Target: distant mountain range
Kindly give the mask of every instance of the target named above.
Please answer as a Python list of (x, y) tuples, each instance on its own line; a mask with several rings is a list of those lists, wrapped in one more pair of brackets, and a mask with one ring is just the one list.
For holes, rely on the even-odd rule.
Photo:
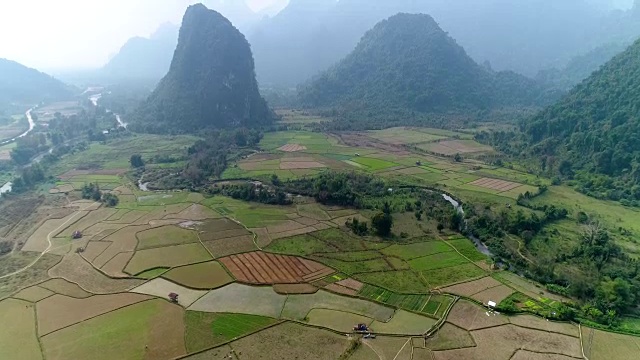
[(4, 59), (0, 59), (0, 107), (11, 104), (15, 104), (34, 105), (43, 101), (48, 101), (66, 99), (73, 96), (74, 90), (73, 88), (48, 75), (20, 64), (14, 61)]
[(231, 128), (269, 124), (273, 119), (273, 115), (260, 95), (255, 77), (254, 63), (249, 44), (242, 34), (227, 19), (217, 12), (198, 4), (189, 7), (184, 16), (177, 45), (169, 71), (149, 97), (128, 121), (132, 130), (161, 133), (191, 132), (205, 128)]
[(478, 63), (488, 62), (494, 70), (510, 70), (532, 77), (542, 70), (564, 67), (573, 58), (608, 43), (630, 43), (640, 35), (640, 7), (625, 11), (608, 12), (590, 2), (582, 0), (551, 1), (547, 0), (429, 0), (341, 0), (337, 3), (332, 0), (292, 0), (287, 8), (271, 19), (262, 23), (248, 37), (254, 51), (259, 82), (264, 86), (294, 86), (327, 69), (349, 53), (356, 45), (365, 32), (381, 20), (401, 12), (430, 14)]
[(364, 36), (353, 52), (335, 66), (300, 88), (300, 99), (305, 106), (316, 108), (334, 108), (340, 113), (356, 113), (370, 119), (388, 118), (390, 113), (401, 114), (419, 113), (424, 114), (466, 113), (480, 110), (514, 106), (523, 107), (540, 105), (548, 102), (545, 91), (532, 80), (512, 72), (494, 72), (475, 63), (455, 40), (446, 34), (430, 16), (421, 14), (399, 14), (379, 23)]

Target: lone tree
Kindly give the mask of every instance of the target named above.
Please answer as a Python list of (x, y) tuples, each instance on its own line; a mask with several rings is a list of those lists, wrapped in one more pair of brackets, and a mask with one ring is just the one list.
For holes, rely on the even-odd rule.
[(391, 233), (391, 229), (393, 225), (393, 219), (391, 215), (382, 212), (375, 215), (372, 219), (372, 226), (375, 230), (377, 235), (383, 237), (388, 237)]
[(135, 154), (131, 156), (130, 161), (132, 167), (136, 168), (140, 168), (145, 166), (145, 163), (140, 154)]

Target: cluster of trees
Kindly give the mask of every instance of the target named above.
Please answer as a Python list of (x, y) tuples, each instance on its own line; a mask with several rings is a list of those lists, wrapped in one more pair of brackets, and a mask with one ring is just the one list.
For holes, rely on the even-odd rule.
[(98, 184), (90, 183), (84, 185), (81, 191), (83, 199), (88, 199), (102, 202), (108, 207), (113, 207), (117, 206), (119, 202), (119, 198), (114, 194), (109, 192), (105, 192), (101, 191)]
[(182, 177), (196, 187), (201, 186), (207, 182), (210, 178), (219, 178), (226, 169), (232, 157), (239, 157), (246, 153), (241, 150), (255, 147), (260, 141), (263, 135), (259, 130), (253, 129), (240, 128), (235, 130), (215, 130), (211, 131), (206, 135), (204, 140), (200, 140), (188, 149), (188, 162), (182, 173)]
[(270, 188), (261, 184), (253, 183), (247, 183), (243, 184), (226, 185), (219, 187), (215, 187), (210, 191), (215, 194), (217, 193), (234, 198), (239, 200), (250, 201), (273, 205), (291, 205), (293, 202), (290, 196), (280, 189), (278, 188)]
[(39, 164), (35, 164), (30, 166), (22, 168), (19, 175), (12, 180), (12, 193), (21, 193), (26, 191), (32, 188), (37, 184), (45, 180), (46, 179), (44, 167)]

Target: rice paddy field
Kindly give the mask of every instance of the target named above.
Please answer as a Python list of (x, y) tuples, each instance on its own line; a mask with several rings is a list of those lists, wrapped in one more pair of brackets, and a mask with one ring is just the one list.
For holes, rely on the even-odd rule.
[[(100, 359), (211, 359), (232, 355), (237, 359), (303, 358), (308, 359), (517, 359), (580, 359), (583, 349), (590, 360), (606, 357), (613, 360), (634, 358), (640, 342), (637, 338), (552, 322), (530, 315), (504, 316), (479, 305), (511, 299), (531, 307), (549, 307), (568, 300), (510, 272), (493, 270), (472, 242), (459, 234), (418, 226), (412, 213), (398, 215), (398, 225), (408, 235), (391, 241), (353, 235), (343, 225), (348, 218), (371, 219), (372, 212), (320, 205), (306, 198), (290, 206), (273, 206), (187, 192), (141, 192), (126, 177), (132, 152), (145, 156), (182, 154), (197, 138), (185, 136), (136, 135), (106, 144), (92, 144), (88, 151), (68, 156), (54, 167), (58, 182), (42, 196), (73, 198), (84, 184), (93, 182), (120, 195), (120, 203), (114, 209), (49, 207), (46, 212), (59, 215), (42, 220), (24, 238), (24, 246), (0, 261), (0, 277), (18, 271), (17, 275), (0, 278), (0, 321), (18, 325), (0, 332), (0, 358), (41, 359), (95, 358)], [(489, 166), (480, 160), (494, 150), (474, 142), (471, 134), (434, 129), (397, 128), (349, 134), (326, 134), (304, 131), (267, 132), (260, 144), (262, 151), (230, 165), (223, 178), (267, 179), (274, 173), (283, 179), (313, 175), (329, 169), (364, 172), (446, 190), (465, 200), (482, 199), (495, 204), (512, 204), (522, 192), (534, 192), (549, 181), (515, 170)], [(546, 194), (533, 200), (540, 204), (573, 204), (574, 208), (599, 213), (603, 221), (640, 233), (634, 210), (576, 195), (571, 189), (552, 186)], [(310, 124), (320, 120), (303, 113), (283, 113), (285, 124)], [(372, 340), (352, 331), (357, 323), (366, 323), (374, 333), (383, 334)], [(84, 238), (76, 242), (69, 237), (76, 230), (82, 230)], [(631, 330), (639, 328), (633, 317), (623, 323)], [(452, 157), (458, 153), (463, 159), (457, 162)], [(630, 240), (626, 248), (636, 248)]]

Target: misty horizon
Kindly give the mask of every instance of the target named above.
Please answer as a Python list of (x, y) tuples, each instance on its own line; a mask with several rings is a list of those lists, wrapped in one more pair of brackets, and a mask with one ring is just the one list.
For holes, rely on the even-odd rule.
[[(150, 0), (97, 2), (93, 1), (68, 0), (61, 4), (36, 0), (27, 0), (16, 3), (5, 3), (0, 5), (0, 32), (14, 34), (0, 45), (0, 58), (5, 58), (45, 72), (60, 72), (78, 70), (92, 70), (102, 67), (114, 56), (129, 39), (136, 37), (149, 38), (163, 24), (169, 23), (179, 26), (185, 9), (189, 5), (200, 2), (209, 8), (219, 11), (245, 33), (243, 25), (254, 26), (264, 16), (268, 15), (273, 17), (289, 4), (289, 0), (245, 0), (246, 7), (251, 13), (245, 13), (239, 0), (175, 0), (164, 2), (159, 6)], [(633, 0), (584, 0), (600, 10), (627, 9), (633, 6)], [(34, 7), (40, 10), (34, 12)]]

